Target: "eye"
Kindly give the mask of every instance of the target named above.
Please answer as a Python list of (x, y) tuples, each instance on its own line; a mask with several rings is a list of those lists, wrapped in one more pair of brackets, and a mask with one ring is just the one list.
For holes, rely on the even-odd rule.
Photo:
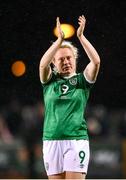
[(67, 56), (67, 60), (70, 60), (71, 58), (71, 56)]
[(60, 61), (63, 61), (64, 60), (63, 56), (61, 59), (60, 57)]
[(59, 62), (63, 60), (63, 58), (59, 58), (58, 61)]

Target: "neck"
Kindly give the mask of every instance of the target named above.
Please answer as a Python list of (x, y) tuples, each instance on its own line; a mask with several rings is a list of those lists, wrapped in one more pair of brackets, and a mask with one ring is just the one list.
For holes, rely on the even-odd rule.
[(75, 73), (77, 72), (72, 72), (74, 73), (66, 74), (59, 74), (64, 78), (69, 78), (77, 74)]

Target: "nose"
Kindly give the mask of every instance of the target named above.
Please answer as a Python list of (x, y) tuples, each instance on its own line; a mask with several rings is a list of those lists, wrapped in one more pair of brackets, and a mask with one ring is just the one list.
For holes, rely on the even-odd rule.
[(66, 58), (64, 58), (63, 63), (66, 64), (68, 63), (68, 59)]

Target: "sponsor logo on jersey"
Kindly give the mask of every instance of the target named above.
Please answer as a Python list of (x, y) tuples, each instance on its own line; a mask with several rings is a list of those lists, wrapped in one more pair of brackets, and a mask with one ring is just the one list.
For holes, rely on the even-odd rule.
[(83, 168), (84, 166), (84, 164), (80, 164), (80, 168)]

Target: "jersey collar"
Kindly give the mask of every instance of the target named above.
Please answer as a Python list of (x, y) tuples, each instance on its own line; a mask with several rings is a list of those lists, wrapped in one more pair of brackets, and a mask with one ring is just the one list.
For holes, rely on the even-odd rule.
[(76, 75), (76, 73), (73, 73), (68, 76), (61, 76), (62, 78), (67, 79), (68, 79)]

